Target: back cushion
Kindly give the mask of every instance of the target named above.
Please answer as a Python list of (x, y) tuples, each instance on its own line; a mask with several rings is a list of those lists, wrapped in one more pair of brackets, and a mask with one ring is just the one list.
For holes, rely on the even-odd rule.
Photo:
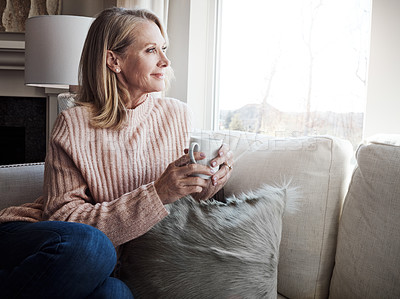
[(400, 135), (392, 137), (385, 141), (385, 137), (375, 137), (371, 143), (361, 145), (357, 152), (357, 160), (358, 166), (354, 172), (344, 206), (339, 229), (338, 243), (335, 266), (333, 274), (329, 298), (400, 298), (400, 148)]
[(0, 167), (0, 210), (10, 206), (16, 206), (28, 202), (32, 202), (42, 195), (44, 171), (44, 163), (31, 163), (29, 164), (5, 165)]
[(353, 148), (349, 142), (336, 138), (320, 136), (312, 137), (286, 138), (273, 138), (260, 135), (244, 134), (240, 136), (226, 133), (225, 139), (230, 145), (235, 154), (234, 168), (231, 178), (225, 187), (225, 195), (238, 194), (257, 188), (264, 184), (279, 184), (283, 181), (291, 181), (293, 186), (297, 186), (302, 195), (297, 213), (290, 215), (285, 215), (283, 219), (283, 226), (278, 273), (278, 293), (290, 298), (327, 298), (334, 259), (339, 216), (346, 188), (347, 176), (350, 171), (350, 160), (353, 154)]

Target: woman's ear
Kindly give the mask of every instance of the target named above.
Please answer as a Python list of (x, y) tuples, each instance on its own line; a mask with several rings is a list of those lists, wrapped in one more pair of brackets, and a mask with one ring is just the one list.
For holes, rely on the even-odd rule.
[(110, 50), (107, 50), (106, 63), (108, 68), (112, 71), (116, 73), (118, 73), (122, 70), (121, 69), (119, 65), (119, 61), (118, 58), (114, 52)]

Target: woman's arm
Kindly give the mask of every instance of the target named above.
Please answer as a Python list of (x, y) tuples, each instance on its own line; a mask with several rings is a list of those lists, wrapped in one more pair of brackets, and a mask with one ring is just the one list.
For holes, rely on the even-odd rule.
[(75, 162), (80, 157), (71, 157), (78, 154), (71, 149), (71, 140), (68, 125), (62, 115), (57, 119), (53, 132), (46, 161), (44, 193), (45, 197), (45, 203), (43, 216), (44, 220), (55, 220), (85, 223), (93, 226), (101, 230), (108, 236), (116, 247), (143, 234), (168, 214), (158, 195), (153, 183), (146, 184), (111, 201), (103, 202), (99, 199), (95, 202), (90, 192), (90, 188), (81, 171), (89, 171), (90, 165), (79, 168)]

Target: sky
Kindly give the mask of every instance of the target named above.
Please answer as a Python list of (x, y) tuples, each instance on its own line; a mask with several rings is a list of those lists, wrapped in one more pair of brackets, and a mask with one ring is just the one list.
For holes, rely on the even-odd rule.
[(219, 108), (224, 111), (237, 109), (249, 103), (261, 103), (268, 91), (267, 103), (283, 111), (304, 111), (310, 83), (311, 89), (312, 110), (343, 112), (361, 112), (365, 111), (367, 70), (370, 24), (371, 0), (324, 0), (317, 10), (315, 7), (319, 1), (311, 0), (247, 0), (245, 10), (241, 0), (226, 0), (222, 2), (220, 43), (219, 76), (217, 80), (219, 94)]

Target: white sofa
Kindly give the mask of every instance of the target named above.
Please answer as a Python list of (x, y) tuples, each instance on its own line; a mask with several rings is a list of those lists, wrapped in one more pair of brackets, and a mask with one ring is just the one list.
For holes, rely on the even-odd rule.
[[(278, 272), (278, 298), (400, 298), (400, 215), (400, 136), (382, 136), (361, 145), (355, 153), (349, 142), (329, 136), (320, 136), (289, 138), (274, 138), (256, 134), (233, 132), (214, 132), (226, 141), (235, 153), (234, 171), (230, 180), (225, 187), (225, 196), (255, 189), (263, 184), (277, 184), (290, 181), (292, 186), (296, 186), (302, 194), (298, 212), (284, 215)], [(0, 166), (0, 208), (33, 200), (41, 194), (44, 163), (19, 165)]]

